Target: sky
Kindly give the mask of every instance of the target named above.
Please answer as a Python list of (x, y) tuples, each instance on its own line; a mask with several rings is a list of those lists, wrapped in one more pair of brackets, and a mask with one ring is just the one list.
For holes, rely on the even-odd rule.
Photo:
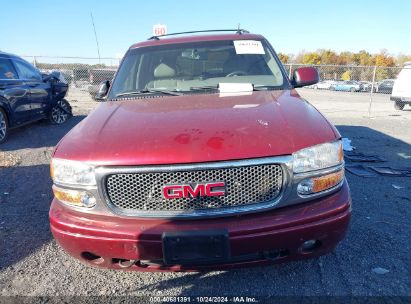
[(376, 53), (383, 49), (394, 55), (399, 53), (411, 54), (411, 1), (405, 0), (382, 1), (378, 0), (356, 0), (333, 1), (313, 0), (309, 1), (263, 0), (204, 0), (200, 1), (172, 0), (134, 0), (89, 1), (71, 0), (62, 1), (50, 0), (0, 0), (2, 11), (0, 22), (0, 50), (20, 55), (39, 56), (64, 56), (97, 57), (97, 49), (90, 14), (92, 12), (99, 42), (101, 57), (118, 57), (125, 53), (131, 44), (146, 39), (152, 35), (153, 24), (165, 24), (169, 33), (193, 30), (237, 28), (238, 24), (253, 33), (259, 33), (266, 37), (278, 52), (296, 54), (302, 50), (313, 51), (319, 48), (354, 52), (364, 49), (372, 53)]

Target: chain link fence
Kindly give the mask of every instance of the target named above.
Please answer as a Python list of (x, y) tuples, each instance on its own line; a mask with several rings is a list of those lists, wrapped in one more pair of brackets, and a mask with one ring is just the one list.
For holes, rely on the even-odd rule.
[[(389, 95), (392, 91), (394, 80), (401, 70), (401, 67), (360, 66), (348, 65), (309, 65), (317, 68), (320, 75), (320, 82), (305, 88), (318, 90), (324, 94), (324, 90), (352, 93), (369, 93), (369, 98), (368, 113), (370, 116), (371, 105), (376, 96), (384, 94), (389, 99)], [(67, 57), (27, 56), (21, 56), (34, 65), (41, 71), (47, 73), (57, 70), (63, 74), (70, 86), (69, 96), (75, 99), (84, 98), (93, 99), (98, 89), (99, 85), (102, 81), (112, 79), (120, 63), (121, 59), (117, 58), (101, 58)], [(296, 69), (307, 65), (302, 64), (288, 63), (283, 65), (290, 77)], [(350, 94), (346, 94), (348, 100)], [(340, 94), (340, 98), (344, 98)]]
[[(356, 107), (361, 116), (397, 116), (397, 113), (393, 113), (394, 109), (394, 103), (390, 99), (396, 77), (403, 67), (362, 66), (350, 65), (315, 65), (293, 64), (283, 64), (290, 78), (293, 73), (298, 67), (311, 66), (316, 67), (319, 72), (320, 80), (317, 84), (305, 87), (307, 89), (312, 89), (320, 91), (316, 96), (328, 98), (335, 104), (331, 108), (335, 111), (344, 111), (345, 108)], [(328, 94), (324, 91), (333, 91)]]
[[(401, 70), (401, 67), (362, 66), (344, 65), (309, 65), (317, 68), (319, 72), (321, 81), (316, 85), (311, 86), (311, 88), (318, 89), (324, 89), (355, 92), (364, 92), (364, 91), (389, 94), (391, 93), (394, 80)], [(295, 70), (300, 67), (309, 66), (302, 64), (283, 64), (290, 77)]]
[(57, 57), (35, 56), (21, 56), (35, 66), (42, 72), (47, 73), (53, 71), (60, 71), (64, 76), (67, 82), (74, 87), (81, 87), (90, 84), (98, 84), (103, 81), (112, 78), (119, 65), (121, 59), (115, 58), (97, 58), (75, 57)]

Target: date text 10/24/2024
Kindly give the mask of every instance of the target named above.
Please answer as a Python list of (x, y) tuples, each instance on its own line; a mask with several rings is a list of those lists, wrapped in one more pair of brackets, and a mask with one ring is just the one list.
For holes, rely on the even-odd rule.
[(221, 297), (217, 296), (197, 296), (193, 297), (187, 296), (154, 296), (149, 298), (150, 303), (256, 303), (259, 301), (255, 297), (239, 296), (230, 297), (222, 296)]

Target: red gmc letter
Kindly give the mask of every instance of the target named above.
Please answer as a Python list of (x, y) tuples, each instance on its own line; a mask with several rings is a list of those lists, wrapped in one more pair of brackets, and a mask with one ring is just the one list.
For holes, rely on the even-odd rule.
[(194, 189), (189, 185), (184, 185), (183, 188), (183, 197), (189, 197), (190, 194), (192, 196), (190, 197), (204, 196), (205, 194), (205, 188), (203, 184), (197, 184), (194, 188)]
[[(216, 183), (210, 183), (206, 184), (206, 195), (209, 196), (221, 196), (225, 195), (225, 182), (220, 182)], [(215, 188), (218, 187), (222, 188), (222, 190), (216, 190), (212, 189)]]
[(179, 198), (183, 197), (183, 193), (181, 189), (181, 186), (177, 185), (171, 185), (169, 186), (164, 186), (163, 189), (163, 194), (166, 199)]

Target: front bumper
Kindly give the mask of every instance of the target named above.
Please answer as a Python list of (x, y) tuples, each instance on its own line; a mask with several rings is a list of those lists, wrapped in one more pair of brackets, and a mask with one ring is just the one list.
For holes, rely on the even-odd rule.
[[(348, 185), (345, 180), (342, 188), (331, 195), (301, 204), (253, 214), (246, 214), (221, 218), (186, 220), (134, 218), (85, 214), (66, 207), (55, 200), (51, 204), (50, 215), (51, 231), (58, 242), (67, 252), (76, 258), (91, 265), (107, 268), (147, 271), (181, 271), (215, 269), (225, 269), (229, 268), (316, 257), (332, 251), (345, 235), (351, 215), (351, 199)], [(231, 250), (231, 259), (228, 263), (215, 265), (183, 266), (179, 265), (167, 266), (163, 264), (162, 241), (162, 232), (204, 230), (213, 229), (226, 229), (229, 234), (229, 242)], [(302, 243), (307, 240), (317, 240), (319, 245), (310, 251), (301, 250)]]
[(405, 104), (410, 104), (411, 106), (411, 97), (409, 98), (400, 97), (394, 96), (390, 96), (390, 100), (396, 102), (402, 103)]

